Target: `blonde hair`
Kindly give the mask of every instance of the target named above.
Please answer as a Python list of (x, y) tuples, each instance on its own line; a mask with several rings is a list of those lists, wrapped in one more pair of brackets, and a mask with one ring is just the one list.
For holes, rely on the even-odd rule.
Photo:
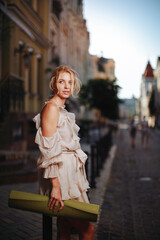
[(49, 85), (49, 86), (51, 90), (53, 95), (55, 95), (58, 91), (57, 86), (57, 82), (59, 78), (60, 73), (62, 73), (66, 72), (70, 74), (71, 78), (71, 79), (73, 82), (72, 88), (71, 91), (72, 96), (75, 97), (77, 96), (80, 90), (81, 84), (81, 82), (77, 75), (76, 71), (75, 71), (70, 67), (63, 65), (62, 65), (58, 67), (53, 71)]

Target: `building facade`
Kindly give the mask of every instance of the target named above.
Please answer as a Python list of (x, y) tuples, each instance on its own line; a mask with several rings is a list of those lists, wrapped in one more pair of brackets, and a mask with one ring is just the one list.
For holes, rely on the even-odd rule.
[[(83, 2), (77, 0), (73, 1), (69, 0), (63, 0), (61, 1), (50, 1), (50, 7), (51, 11), (50, 11), (49, 34), (49, 40), (51, 44), (49, 51), (48, 60), (50, 64), (50, 72), (57, 65), (61, 64), (62, 65), (68, 65), (77, 71), (79, 77), (84, 84), (87, 80), (88, 72), (88, 59), (89, 53), (88, 55), (89, 41), (89, 33), (86, 26), (86, 21), (83, 17)], [(58, 10), (55, 11), (54, 5), (59, 4)]]
[(86, 26), (86, 21), (83, 17), (83, 5), (82, 1), (77, 1), (79, 0), (73, 1), (69, 1), (63, 0), (63, 9), (61, 16), (61, 32), (60, 30), (61, 39), (60, 58), (61, 64), (66, 64), (71, 66), (76, 70), (79, 75), (79, 77), (84, 84), (87, 80), (88, 68), (88, 59), (89, 37), (89, 33)]
[(156, 118), (155, 122), (156, 126), (160, 128), (160, 57), (158, 57), (157, 60), (157, 65), (155, 70), (154, 71), (154, 75), (156, 79)]
[(120, 119), (124, 119), (125, 120), (130, 119), (130, 120), (134, 118), (135, 120), (135, 117), (138, 121), (139, 106), (138, 105), (138, 99), (137, 99), (133, 96), (132, 98), (128, 99), (121, 99), (121, 103), (119, 103), (119, 115)]
[(153, 90), (156, 90), (156, 80), (154, 76), (154, 71), (149, 61), (148, 62), (146, 68), (143, 75), (142, 74), (141, 87), (140, 105), (140, 114), (141, 120), (144, 116), (148, 119), (150, 127), (151, 126), (153, 126), (154, 122), (154, 116), (153, 118), (150, 114), (149, 107), (149, 103), (151, 96)]
[[(48, 1), (38, 0), (40, 1), (33, 1), (25, 0), (27, 1), (15, 0), (9, 1), (5, 0), (0, 2), (1, 20), (1, 78), (0, 82), (1, 86), (0, 91), (0, 110), (2, 122), (1, 123), (1, 145), (3, 149), (7, 148), (16, 149), (26, 149), (29, 144), (35, 141), (30, 141), (30, 137), (32, 136), (32, 118), (37, 111), (41, 108), (43, 102), (46, 97), (45, 69), (47, 68), (47, 57), (49, 44), (48, 39), (48, 16), (49, 6)], [(3, 130), (6, 129), (6, 134)]]
[(1, 137), (0, 144), (0, 149), (23, 150), (34, 148), (34, 124), (32, 119), (35, 114), (40, 111), (43, 106), (45, 101), (50, 94), (48, 85), (52, 71), (57, 66), (61, 64), (71, 65), (79, 74), (80, 79), (84, 82), (87, 80), (88, 60), (89, 34), (86, 27), (86, 23), (83, 17), (83, 1), (59, 0), (6, 0), (2, 0), (0, 4), (0, 33), (1, 39), (0, 50), (0, 113), (1, 117), (0, 128), (0, 133)]
[(115, 74), (115, 61), (112, 59), (105, 58), (103, 57), (99, 57), (95, 55), (90, 55), (89, 58), (89, 68), (88, 79), (109, 79), (107, 80), (112, 81), (116, 79)]

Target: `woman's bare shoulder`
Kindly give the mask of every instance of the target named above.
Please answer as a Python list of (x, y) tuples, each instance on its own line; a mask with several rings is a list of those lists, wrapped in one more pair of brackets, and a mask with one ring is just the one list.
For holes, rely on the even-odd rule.
[(56, 104), (52, 102), (48, 102), (44, 107), (42, 111), (41, 112), (41, 119), (44, 119), (45, 118), (49, 120), (49, 119), (54, 120), (52, 119), (57, 119), (59, 115), (58, 109)]

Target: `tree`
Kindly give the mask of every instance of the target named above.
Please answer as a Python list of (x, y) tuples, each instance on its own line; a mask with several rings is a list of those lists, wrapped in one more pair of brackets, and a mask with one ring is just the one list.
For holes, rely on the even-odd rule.
[(155, 91), (153, 88), (152, 91), (149, 102), (149, 111), (151, 116), (155, 116), (156, 112), (155, 101)]
[(118, 106), (119, 100), (117, 94), (118, 96), (118, 90), (121, 88), (116, 84), (116, 80), (112, 81), (112, 82), (107, 79), (90, 79), (87, 84), (82, 87), (80, 94), (80, 101), (82, 105), (88, 105), (91, 109), (95, 108), (101, 111), (101, 115), (108, 118), (113, 119), (117, 119), (118, 117)]

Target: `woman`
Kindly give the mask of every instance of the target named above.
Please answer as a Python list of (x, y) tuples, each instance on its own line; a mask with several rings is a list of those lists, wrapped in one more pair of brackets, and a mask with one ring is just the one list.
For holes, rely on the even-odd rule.
[[(85, 202), (89, 202), (86, 192), (89, 187), (86, 177), (84, 165), (87, 158), (86, 154), (81, 149), (79, 142), (79, 137), (77, 136), (79, 128), (75, 123), (75, 115), (66, 111), (64, 106), (66, 99), (77, 94), (80, 89), (80, 82), (74, 70), (66, 66), (61, 66), (56, 68), (53, 72), (50, 83), (50, 88), (54, 96), (50, 100), (46, 102), (44, 107), (41, 112), (33, 119), (36, 123), (37, 132), (35, 140), (39, 147), (40, 151), (40, 156), (38, 160), (38, 165), (40, 180), (40, 193), (46, 195), (50, 195), (49, 208), (55, 210), (60, 203), (60, 211), (64, 206), (63, 200), (67, 200), (70, 199)], [(57, 240), (70, 240), (70, 231), (73, 226), (78, 230), (80, 240), (89, 240), (93, 239), (94, 233), (94, 227), (90, 222), (61, 218), (57, 218)]]

